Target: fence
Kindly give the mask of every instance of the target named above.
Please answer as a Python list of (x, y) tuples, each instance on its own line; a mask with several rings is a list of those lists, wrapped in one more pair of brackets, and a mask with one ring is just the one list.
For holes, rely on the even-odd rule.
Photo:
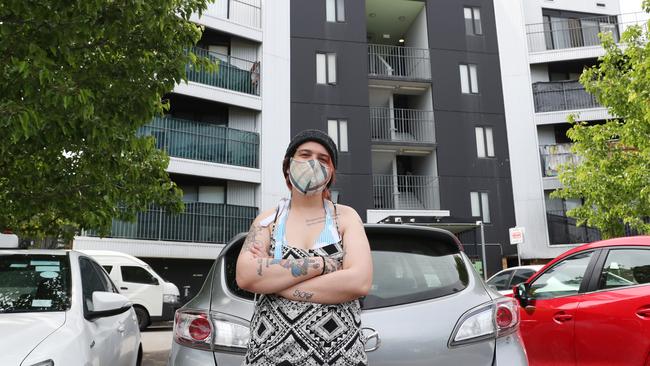
[(260, 66), (259, 62), (250, 61), (227, 55), (211, 52), (207, 50), (192, 46), (191, 51), (199, 57), (204, 57), (214, 62), (219, 66), (214, 70), (208, 70), (188, 64), (186, 68), (187, 78), (190, 81), (249, 94), (259, 95)]
[(408, 79), (427, 80), (431, 80), (431, 70), (429, 50), (427, 49), (375, 44), (368, 44), (369, 66), (369, 75), (377, 77), (404, 78)]
[(579, 157), (571, 152), (572, 143), (563, 143), (565, 144), (543, 145), (540, 146), (540, 153), (542, 161), (542, 172), (544, 177), (554, 177), (558, 175), (558, 167), (565, 164), (570, 164), (577, 165), (580, 161)]
[(532, 84), (535, 108), (535, 112), (546, 112), (581, 109), (595, 108), (602, 107), (593, 95), (587, 92), (579, 81), (562, 81), (558, 82), (540, 82)]
[(565, 211), (547, 211), (547, 219), (549, 235), (549, 242), (552, 244), (571, 244), (588, 243), (594, 241), (600, 240), (601, 236), (599, 230), (590, 227), (582, 226), (577, 226), (575, 218), (567, 217)]
[(425, 209), (430, 210), (439, 209), (440, 203), (438, 178), (433, 176), (401, 175), (373, 175), (373, 184), (374, 208), (379, 209)]
[(229, 20), (233, 22), (255, 28), (261, 28), (261, 0), (219, 0), (208, 4), (208, 8), (204, 14), (218, 18)]
[(139, 134), (155, 137), (157, 147), (166, 151), (169, 156), (195, 160), (254, 168), (259, 168), (259, 135), (254, 132), (244, 131), (218, 125), (167, 117), (156, 117), (151, 123), (140, 128)]
[[(111, 231), (109, 237), (150, 240), (210, 243), (227, 243), (234, 235), (248, 230), (256, 216), (258, 211), (256, 207), (240, 206), (199, 202), (185, 203), (185, 211), (175, 215), (155, 206), (150, 207), (147, 211), (138, 213), (135, 222), (127, 222), (119, 220), (113, 220)], [(99, 236), (93, 231), (88, 231), (83, 234), (90, 236)]]
[(435, 143), (435, 129), (433, 115), (433, 111), (424, 111), (413, 109), (408, 109), (380, 107), (370, 107), (371, 137), (373, 141), (400, 142), (431, 143)]

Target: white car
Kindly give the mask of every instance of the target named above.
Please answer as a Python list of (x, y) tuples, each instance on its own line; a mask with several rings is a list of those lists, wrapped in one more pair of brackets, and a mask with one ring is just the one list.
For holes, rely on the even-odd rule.
[(140, 365), (142, 357), (141, 338), (135, 313), (129, 300), (119, 292), (101, 266), (88, 256), (75, 251), (57, 250), (0, 250), (0, 365), (23, 366), (47, 366), (90, 365), (131, 366)]
[(495, 274), (487, 280), (487, 284), (492, 287), (493, 287), (503, 295), (511, 297), (513, 296), (512, 288), (521, 283), (526, 282), (529, 278), (543, 267), (543, 265), (527, 265), (525, 266), (519, 266), (507, 268)]
[(89, 255), (99, 263), (107, 272), (119, 289), (133, 304), (134, 309), (138, 318), (140, 330), (146, 329), (152, 322), (173, 320), (175, 311), (180, 307), (180, 293), (176, 285), (170, 282), (166, 281), (145, 262), (131, 255), (114, 251), (90, 250), (80, 250), (85, 254)]

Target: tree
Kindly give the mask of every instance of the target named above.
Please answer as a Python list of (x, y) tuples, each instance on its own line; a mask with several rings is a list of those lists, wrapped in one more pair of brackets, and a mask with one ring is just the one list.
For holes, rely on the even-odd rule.
[(35, 237), (54, 236), (69, 239), (81, 229), (96, 229), (103, 235), (108, 234), (113, 217), (133, 221), (137, 212), (144, 210), (153, 202), (174, 211), (182, 210), (181, 193), (167, 175), (168, 156), (156, 148), (152, 137), (137, 137), (136, 130), (169, 107), (162, 97), (184, 79), (186, 65), (197, 58), (185, 50), (200, 39), (202, 29), (189, 21), (191, 13), (201, 13), (206, 7), (206, 0), (160, 0), (150, 1), (128, 0), (4, 0), (0, 5), (0, 201), (0, 230), (9, 229), (21, 236)]
[[(554, 192), (554, 197), (583, 199), (583, 205), (567, 212), (569, 216), (575, 217), (580, 225), (588, 225), (599, 229), (605, 238), (624, 235), (626, 225), (642, 233), (650, 233), (650, 224), (646, 222), (650, 214), (650, 50), (648, 24), (644, 27), (636, 26), (628, 29), (621, 37), (621, 48), (608, 33), (601, 35), (606, 53), (597, 65), (584, 71), (580, 79), (586, 90), (597, 98), (600, 104), (608, 108), (610, 114), (618, 117), (601, 124), (589, 125), (584, 122), (576, 122), (574, 117), (569, 118), (573, 125), (567, 134), (574, 142), (573, 150), (579, 157), (580, 163), (574, 166), (566, 165), (561, 168), (558, 178), (565, 188)], [(645, 0), (643, 5), (646, 12), (650, 12), (650, 0)]]

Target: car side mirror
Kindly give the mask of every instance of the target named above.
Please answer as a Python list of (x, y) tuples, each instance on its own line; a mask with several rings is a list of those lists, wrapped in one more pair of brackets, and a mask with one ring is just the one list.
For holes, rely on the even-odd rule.
[(525, 307), (529, 305), (531, 298), (529, 292), (528, 293), (528, 288), (526, 283), (521, 283), (518, 285), (513, 287), (513, 292), (514, 298), (518, 300), (521, 306), (525, 308)]
[(94, 291), (92, 297), (93, 311), (87, 311), (84, 317), (88, 320), (92, 320), (104, 317), (114, 316), (125, 312), (131, 309), (132, 305), (128, 298), (123, 295), (117, 293), (98, 291)]

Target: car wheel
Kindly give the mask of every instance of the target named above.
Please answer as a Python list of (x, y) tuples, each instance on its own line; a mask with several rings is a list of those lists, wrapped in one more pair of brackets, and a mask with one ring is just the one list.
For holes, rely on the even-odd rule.
[(140, 306), (134, 306), (134, 309), (137, 317), (138, 323), (139, 328), (141, 331), (146, 329), (149, 326), (150, 322), (150, 318), (148, 313), (147, 310)]

